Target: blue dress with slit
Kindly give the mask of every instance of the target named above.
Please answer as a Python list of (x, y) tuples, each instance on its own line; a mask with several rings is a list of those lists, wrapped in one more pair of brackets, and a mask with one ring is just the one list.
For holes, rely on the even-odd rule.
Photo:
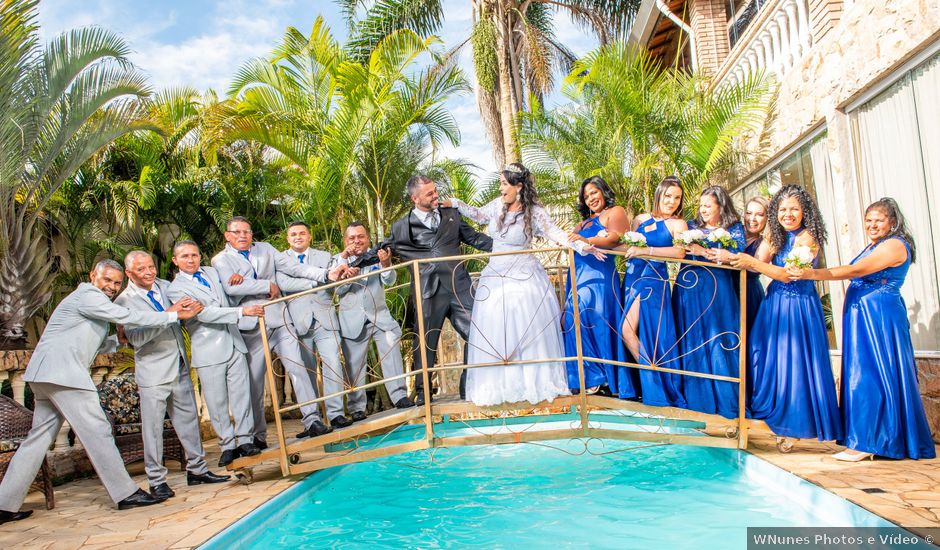
[[(623, 313), (620, 322), (621, 328), (626, 319), (626, 315), (635, 302), (639, 301), (639, 314), (637, 331), (639, 342), (639, 357), (631, 357), (625, 346), (620, 346), (620, 361), (677, 369), (681, 369), (675, 323), (671, 299), (670, 280), (666, 262), (632, 257), (628, 262), (623, 285)], [(627, 367), (618, 367), (617, 378), (619, 388), (639, 385), (643, 403), (648, 405), (686, 407), (686, 402), (680, 391), (680, 375)], [(640, 224), (636, 230), (645, 236), (649, 247), (667, 247), (673, 245), (673, 237), (664, 220), (657, 220), (651, 217)], [(620, 398), (634, 397), (620, 391)]]

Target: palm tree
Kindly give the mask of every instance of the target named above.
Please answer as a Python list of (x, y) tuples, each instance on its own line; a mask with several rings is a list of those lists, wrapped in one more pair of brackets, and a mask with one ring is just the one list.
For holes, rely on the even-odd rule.
[[(468, 42), (472, 43), (477, 85), (475, 89), (477, 102), (497, 165), (519, 160), (520, 152), (517, 140), (518, 114), (532, 105), (525, 102), (530, 94), (539, 100), (552, 88), (554, 71), (567, 73), (576, 59), (574, 54), (555, 38), (553, 16), (558, 13), (565, 13), (597, 36), (602, 45), (622, 36), (629, 29), (641, 0), (470, 0), (474, 26), (471, 36), (459, 44), (455, 50)], [(396, 29), (407, 27), (423, 37), (438, 32), (444, 19), (441, 0), (336, 0), (351, 23), (349, 47), (352, 55), (363, 58), (380, 39)]]
[(37, 0), (4, 0), (0, 8), (0, 288), (0, 337), (21, 344), (25, 342), (24, 324), (49, 297), (52, 280), (43, 211), (59, 187), (93, 154), (121, 135), (146, 126), (140, 100), (149, 93), (144, 76), (128, 61), (129, 48), (117, 34), (95, 27), (72, 30), (57, 37), (44, 47), (38, 41)]
[(528, 162), (555, 172), (555, 179), (570, 182), (573, 190), (582, 177), (598, 173), (608, 180), (625, 203), (638, 211), (650, 211), (653, 188), (664, 175), (676, 174), (683, 180), (687, 194), (694, 197), (705, 183), (728, 183), (736, 160), (734, 141), (760, 129), (772, 106), (772, 83), (761, 75), (754, 75), (742, 83), (713, 89), (708, 78), (663, 67), (641, 48), (617, 42), (600, 47), (577, 62), (566, 81), (577, 106), (546, 112), (537, 108), (523, 119), (522, 141)]
[[(423, 39), (408, 29), (389, 34), (373, 50), (364, 64), (351, 59), (334, 39), (321, 17), (316, 20), (309, 38), (291, 27), (269, 60), (253, 60), (237, 73), (230, 91), (232, 98), (217, 114), (214, 131), (221, 140), (244, 139), (262, 143), (291, 166), (304, 184), (293, 198), (294, 211), (309, 222), (323, 242), (337, 240), (336, 220), (365, 219), (376, 237), (380, 239), (389, 220), (403, 204), (404, 183), (433, 150), (446, 141), (456, 144), (460, 136), (456, 123), (443, 104), (448, 97), (469, 89), (459, 69), (438, 55), (434, 48), (440, 42), (434, 37)], [(419, 57), (428, 56), (433, 63), (420, 69), (415, 66)]]

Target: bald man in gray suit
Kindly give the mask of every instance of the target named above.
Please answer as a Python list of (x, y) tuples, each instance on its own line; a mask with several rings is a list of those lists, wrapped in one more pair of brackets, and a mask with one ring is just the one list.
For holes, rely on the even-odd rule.
[(32, 429), (17, 450), (0, 485), (0, 524), (29, 517), (32, 511), (19, 512), (30, 485), (41, 466), (47, 450), (53, 442), (64, 420), (68, 421), (78, 437), (112, 500), (122, 509), (155, 504), (161, 501), (140, 489), (128, 475), (112, 435), (112, 428), (101, 407), (97, 391), (89, 373), (89, 368), (108, 332), (110, 323), (163, 327), (191, 317), (201, 311), (201, 305), (192, 300), (183, 300), (161, 312), (134, 311), (112, 303), (120, 290), (123, 280), (122, 268), (115, 261), (105, 260), (98, 263), (90, 275), (91, 283), (82, 283), (56, 307), (31, 357), (24, 376), (35, 397)]
[[(163, 446), (164, 418), (167, 413), (186, 453), (187, 485), (223, 482), (231, 478), (209, 472), (201, 440), (198, 415), (183, 334), (178, 323), (164, 327), (148, 327), (129, 324), (124, 326), (124, 334), (134, 349), (135, 357), (134, 373), (139, 392), (145, 469), (153, 496), (164, 500), (176, 495), (166, 482), (167, 470), (163, 463)], [(156, 278), (156, 267), (149, 253), (136, 249), (125, 256), (125, 271), (129, 284), (114, 302), (131, 310), (164, 312), (172, 303), (168, 295), (169, 281)]]

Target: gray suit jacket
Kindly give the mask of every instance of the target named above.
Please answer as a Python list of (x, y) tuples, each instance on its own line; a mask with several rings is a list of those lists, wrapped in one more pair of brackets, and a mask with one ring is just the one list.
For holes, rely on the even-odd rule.
[(212, 287), (211, 289), (187, 277), (178, 274), (168, 289), (168, 296), (174, 302), (188, 296), (197, 300), (203, 304), (205, 308), (196, 316), (184, 322), (190, 335), (193, 369), (227, 363), (235, 352), (246, 353), (247, 349), (236, 325), (239, 318), (240, 308), (230, 306), (217, 272), (212, 267), (202, 267), (201, 270)]
[(164, 327), (175, 322), (175, 315), (150, 311), (134, 310), (115, 304), (100, 290), (90, 283), (80, 283), (76, 289), (62, 300), (54, 311), (31, 357), (24, 376), (24, 381), (48, 383), (73, 388), (95, 391), (95, 386), (90, 376), (89, 368), (109, 330), (109, 323)]
[[(339, 320), (343, 336), (354, 338), (360, 334), (364, 325), (368, 321), (381, 330), (386, 331), (393, 330), (400, 327), (389, 311), (386, 303), (384, 287), (393, 285), (397, 279), (396, 271), (388, 271), (379, 275), (338, 287), (337, 293), (340, 297), (339, 314)], [(373, 265), (361, 268), (360, 275), (382, 268), (378, 263)], [(343, 263), (347, 262), (338, 255), (333, 258), (337, 262)]]
[[(276, 260), (278, 268), (276, 276), (277, 283), (284, 294), (289, 295), (309, 290), (327, 282), (329, 269), (334, 266), (330, 252), (307, 248), (304, 264), (300, 263), (295, 254), (289, 250), (278, 253)], [(288, 302), (288, 309), (298, 336), (306, 335), (314, 326), (331, 331), (339, 331), (340, 327), (333, 304), (333, 291), (329, 290), (303, 296)]]
[[(313, 272), (313, 268), (279, 258), (279, 253), (273, 246), (264, 242), (254, 242), (249, 250), (252, 261), (247, 260), (235, 249), (229, 245), (212, 259), (212, 266), (217, 269), (226, 294), (232, 298), (233, 305), (253, 305), (267, 302), (270, 291), (270, 282), (276, 282), (276, 272), (283, 271), (294, 277), (309, 277)], [(292, 322), (283, 302), (265, 308), (265, 319), (267, 328), (276, 328)], [(240, 330), (251, 330), (258, 326), (258, 318), (246, 316), (241, 319), (238, 324)], [(244, 280), (240, 285), (230, 285), (228, 281), (232, 275), (238, 273)]]
[[(124, 325), (125, 335), (135, 351), (135, 379), (140, 387), (151, 387), (172, 382), (179, 377), (181, 357), (188, 372), (189, 364), (182, 332), (178, 322), (166, 327), (149, 327), (131, 324)], [(159, 311), (147, 298), (129, 286), (115, 299), (115, 303), (132, 310), (149, 311)], [(168, 293), (171, 282), (157, 278), (154, 283), (162, 298), (161, 305), (166, 309), (172, 305)]]

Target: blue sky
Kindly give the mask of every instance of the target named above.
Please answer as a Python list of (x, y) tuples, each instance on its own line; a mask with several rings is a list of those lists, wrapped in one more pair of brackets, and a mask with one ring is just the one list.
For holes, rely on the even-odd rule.
[[(42, 0), (38, 9), (41, 28), (45, 38), (78, 26), (100, 25), (121, 33), (134, 49), (132, 60), (149, 75), (155, 89), (185, 84), (201, 89), (213, 88), (224, 96), (232, 75), (247, 59), (266, 55), (280, 39), (287, 26), (294, 26), (306, 33), (318, 15), (324, 16), (338, 40), (345, 40), (346, 23), (331, 0), (229, 0), (225, 1), (183, 0)], [(462, 139), (459, 148), (445, 147), (442, 155), (467, 159), (481, 167), (484, 173), (495, 169), (474, 99), (472, 94), (450, 100), (448, 105), (459, 124)], [(467, 37), (471, 25), (469, 0), (444, 0), (447, 20), (439, 35), (447, 46), (455, 45)], [(556, 32), (559, 39), (580, 56), (596, 45), (596, 41), (564, 16), (557, 18)], [(459, 63), (472, 78), (471, 49), (465, 47)], [(549, 98), (550, 104), (564, 101), (558, 93)]]

